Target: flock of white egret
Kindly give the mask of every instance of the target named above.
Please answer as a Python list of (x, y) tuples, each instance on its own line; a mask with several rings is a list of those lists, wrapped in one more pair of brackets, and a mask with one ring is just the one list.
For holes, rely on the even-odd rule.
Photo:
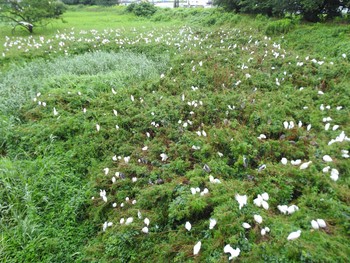
[[(119, 30), (108, 30), (101, 33), (90, 31), (91, 36), (84, 36), (69, 32), (57, 34), (55, 38), (59, 42), (60, 48), (69, 47), (62, 41), (85, 41), (98, 43), (95, 47), (110, 44), (113, 39), (114, 45), (137, 45), (141, 43), (164, 43), (178, 47), (178, 51), (197, 48), (205, 50), (215, 45), (219, 49), (239, 50), (252, 56), (246, 61), (237, 66), (243, 72), (246, 79), (236, 79), (233, 86), (238, 86), (255, 76), (249, 73), (250, 63), (254, 62), (252, 47), (264, 46), (266, 51), (262, 54), (264, 58), (270, 57), (284, 61), (288, 53), (278, 43), (272, 42), (270, 38), (266, 37), (262, 40), (249, 36), (247, 42), (239, 45), (234, 42), (235, 35), (242, 33), (237, 29), (219, 31), (220, 43), (210, 43), (209, 39), (213, 33), (202, 36), (197, 35), (190, 27), (184, 27), (176, 32), (153, 31), (148, 33), (135, 34), (132, 38), (122, 36)], [(299, 159), (289, 160), (284, 156), (279, 162), (285, 167), (289, 164), (302, 170), (306, 170), (316, 162), (324, 165), (322, 170), (325, 174), (330, 173), (331, 181), (338, 181), (341, 177), (334, 160), (338, 158), (349, 158), (348, 150), (342, 149), (338, 156), (323, 155), (320, 160), (303, 160)], [(111, 156), (111, 167), (103, 167), (103, 173), (114, 185), (118, 180), (129, 179), (134, 183), (138, 182), (138, 177), (126, 175), (119, 171), (111, 172), (120, 163), (127, 165), (131, 162), (143, 163), (134, 156), (121, 156), (115, 155)], [(15, 39), (7, 38), (6, 47), (8, 52), (13, 47), (27, 51), (31, 48), (41, 48), (56, 42), (52, 40), (45, 40), (41, 38), (39, 44), (31, 37), (26, 39), (22, 38)], [(149, 218), (144, 218), (138, 209), (138, 221), (134, 220), (134, 215), (119, 220), (120, 225), (140, 224), (141, 220), (140, 232), (147, 235), (151, 234), (150, 226), (151, 222)], [(265, 236), (275, 230), (263, 224), (264, 220), (260, 214), (252, 214), (251, 223), (245, 222), (241, 225), (242, 231), (250, 231), (252, 224), (258, 226), (261, 236)], [(118, 205), (113, 196), (108, 193), (108, 189), (100, 189), (99, 198), (105, 203), (111, 202), (112, 209), (123, 209), (126, 203), (137, 204), (137, 200), (125, 196), (125, 201)], [(188, 116), (195, 116), (198, 107), (206, 107), (205, 103), (199, 99), (186, 101), (185, 95), (181, 93), (181, 102), (189, 106), (190, 110)], [(292, 119), (279, 124), (286, 130), (303, 129), (307, 132), (311, 132), (312, 126), (311, 122), (305, 126), (300, 120), (296, 125)], [(265, 210), (271, 209), (268, 202), (270, 197), (267, 191), (256, 195), (253, 201), (254, 205)], [(281, 204), (276, 207), (283, 215), (290, 215), (304, 209), (294, 204)], [(198, 199), (210, 194), (210, 186), (201, 188), (192, 184), (189, 188), (191, 195), (198, 195)], [(241, 252), (240, 248), (227, 243), (223, 248), (224, 253), (229, 254), (229, 261), (239, 256)], [(206, 163), (202, 169), (209, 174), (209, 184), (221, 184), (226, 182), (223, 178), (216, 178)], [(303, 67), (307, 63), (315, 63), (320, 67), (326, 64), (333, 65), (332, 61), (319, 61), (305, 57), (305, 61), (298, 61), (296, 67)], [(235, 199), (240, 210), (249, 205), (248, 196), (235, 193)], [(310, 222), (310, 229), (317, 229), (328, 228), (325, 219), (316, 218)], [(346, 136), (344, 130), (334, 139), (330, 138), (328, 145), (350, 141), (350, 138)], [(300, 238), (302, 232), (301, 228), (294, 231), (285, 236), (286, 240), (290, 241)], [(325, 124), (324, 129), (327, 132), (334, 121), (330, 115), (318, 121)], [(129, 100), (133, 103), (144, 103), (144, 98), (138, 98), (134, 95), (126, 94), (124, 100)], [(193, 255), (198, 255), (205, 240), (201, 239), (193, 246)], [(281, 87), (290, 73), (284, 72), (276, 81), (276, 86)], [(166, 151), (159, 155), (159, 161), (165, 163), (171, 161), (171, 156)], [(198, 136), (206, 139), (209, 135), (201, 126), (193, 132)], [(201, 60), (197, 62), (191, 61), (193, 73), (207, 62)], [(177, 122), (183, 128), (187, 128), (193, 125), (193, 120), (181, 120)], [(58, 105), (49, 105), (53, 110), (53, 116), (59, 119), (61, 110)], [(209, 218), (209, 229), (213, 230), (221, 222), (214, 218)], [(103, 233), (115, 224), (113, 220), (104, 222), (102, 226)], [(106, 127), (95, 122), (93, 129), (98, 133)], [(321, 104), (319, 108), (322, 112), (330, 111), (333, 107), (329, 105), (325, 106)], [(261, 133), (256, 137), (262, 142), (270, 139), (267, 135)], [(39, 106), (47, 107), (46, 103), (40, 100), (38, 94), (34, 99)], [(191, 231), (194, 226), (187, 220), (184, 227), (187, 231)], [(109, 114), (116, 117), (120, 115), (119, 111), (116, 106)], [(269, 169), (268, 165), (263, 164), (258, 167), (258, 172)], [(148, 124), (154, 128), (158, 128), (160, 124), (155, 120)], [(140, 150), (147, 153), (150, 149), (146, 142)], [(336, 132), (342, 126), (334, 123), (332, 131)], [(200, 150), (200, 146), (192, 145), (193, 151)], [(318, 96), (323, 96), (325, 92), (315, 91)], [(236, 110), (234, 105), (228, 105), (229, 110)], [(336, 105), (336, 110), (341, 111), (344, 107)], [(119, 128), (118, 123), (112, 123), (118, 132)], [(168, 78), (166, 73), (161, 75), (160, 79)], [(112, 96), (119, 92), (112, 88)], [(82, 108), (84, 114), (90, 109)], [(191, 87), (193, 92), (197, 92), (196, 87)], [(217, 152), (218, 156), (223, 157), (222, 152)], [(147, 131), (146, 138), (152, 137)], [(301, 92), (307, 88), (302, 88), (297, 92)], [(309, 108), (305, 105), (304, 110)]]

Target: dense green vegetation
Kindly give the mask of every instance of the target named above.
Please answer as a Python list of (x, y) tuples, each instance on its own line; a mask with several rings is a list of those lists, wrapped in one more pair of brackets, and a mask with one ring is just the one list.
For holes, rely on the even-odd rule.
[(292, 1), (288, 0), (214, 0), (214, 4), (224, 7), (225, 9), (237, 12), (252, 14), (260, 14), (264, 15), (282, 17), (286, 15), (302, 15), (305, 20), (315, 22), (326, 19), (330, 20), (334, 18), (343, 16), (347, 13), (349, 13), (350, 4), (350, 0), (296, 0)]
[[(123, 7), (73, 7), (63, 16), (65, 23), (54, 23), (30, 36), (20, 31), (11, 36), (11, 27), (1, 25), (0, 74), (0, 262), (227, 262), (229, 254), (223, 252), (227, 244), (240, 249), (237, 262), (347, 262), (350, 255), (349, 240), (350, 163), (348, 157), (349, 146), (350, 49), (350, 26), (342, 24), (303, 24), (298, 21), (273, 20), (261, 15), (255, 17), (226, 13), (216, 9), (159, 9), (150, 17), (139, 17), (126, 12)], [(256, 206), (253, 200), (265, 192), (269, 194), (268, 209)], [(279, 212), (278, 205), (297, 205), (299, 210), (289, 215)], [(312, 229), (311, 220), (325, 219), (326, 228)], [(240, 209), (236, 194), (247, 195), (247, 204)], [(306, 170), (290, 163), (298, 158), (302, 164), (312, 161)], [(295, 240), (287, 240), (288, 234), (301, 229), (301, 236)], [(203, 242), (198, 255), (193, 255), (193, 247), (199, 241)], [(259, 225), (253, 215), (261, 215), (264, 221)], [(218, 223), (209, 230), (210, 219), (215, 219)], [(192, 230), (186, 230), (185, 222), (191, 222)], [(242, 227), (243, 222), (251, 224), (250, 230)], [(270, 232), (261, 234), (264, 227), (270, 227)], [(150, 222), (146, 230), (145, 217)], [(329, 163), (325, 154), (333, 159)], [(287, 159), (286, 166), (280, 161)]]

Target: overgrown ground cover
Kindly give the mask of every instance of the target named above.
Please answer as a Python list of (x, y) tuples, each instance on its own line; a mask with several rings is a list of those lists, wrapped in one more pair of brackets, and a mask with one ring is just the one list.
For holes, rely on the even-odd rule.
[[(0, 143), (1, 147), (0, 184), (1, 236), (0, 257), (3, 262), (228, 262), (228, 255), (223, 252), (227, 244), (240, 249), (240, 255), (234, 260), (244, 262), (346, 262), (349, 257), (349, 137), (349, 84), (350, 30), (348, 25), (334, 24), (314, 25), (271, 21), (264, 17), (248, 17), (225, 13), (217, 10), (160, 10), (152, 18), (136, 18), (120, 9), (74, 8), (63, 17), (67, 23), (53, 25), (51, 29), (30, 36), (20, 33), (11, 37), (9, 27), (0, 28), (8, 37), (2, 37), (0, 88)], [(269, 196), (265, 209), (254, 204), (254, 198), (266, 192)], [(279, 205), (298, 206), (299, 210), (289, 214), (280, 213)], [(317, 219), (325, 219), (326, 228), (313, 229), (310, 222)], [(240, 209), (236, 194), (247, 195), (247, 204)], [(288, 234), (301, 229), (300, 238), (287, 241)], [(202, 245), (198, 255), (193, 255), (193, 248), (200, 240)], [(262, 215), (262, 224), (254, 221), (254, 215)], [(209, 229), (210, 219), (216, 219), (216, 225)], [(193, 226), (189, 232), (185, 227), (187, 221)], [(247, 230), (241, 225), (245, 222), (252, 226)], [(292, 161), (300, 160), (301, 164), (292, 166)], [(270, 232), (262, 233), (264, 227), (269, 227)], [(300, 169), (304, 163), (310, 164), (306, 169)], [(330, 163), (325, 154), (333, 158)]]

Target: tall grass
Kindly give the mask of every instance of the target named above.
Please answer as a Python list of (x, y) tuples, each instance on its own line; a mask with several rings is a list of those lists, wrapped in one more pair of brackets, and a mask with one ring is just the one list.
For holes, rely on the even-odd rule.
[(106, 84), (103, 89), (110, 90), (111, 87), (117, 88), (132, 83), (130, 82), (139, 81), (150, 78), (159, 77), (160, 71), (166, 64), (166, 58), (164, 55), (162, 60), (154, 62), (143, 55), (139, 55), (128, 52), (113, 53), (99, 52), (94, 52), (68, 57), (62, 57), (52, 61), (39, 60), (20, 66), (14, 65), (7, 71), (0, 75), (0, 112), (5, 115), (13, 115), (20, 109), (22, 105), (35, 97), (37, 93), (46, 91), (51, 87), (59, 87), (59, 81), (69, 80), (71, 87), (75, 85), (80, 88), (92, 81), (99, 81)]

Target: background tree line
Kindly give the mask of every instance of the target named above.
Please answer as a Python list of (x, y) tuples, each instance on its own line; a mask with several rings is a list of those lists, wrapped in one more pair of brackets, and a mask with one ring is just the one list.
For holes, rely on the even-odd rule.
[(79, 4), (88, 5), (104, 5), (106, 6), (115, 5), (119, 3), (119, 0), (62, 0), (62, 2), (68, 5), (75, 5)]
[(338, 16), (341, 16), (343, 12), (349, 13), (350, 4), (350, 0), (214, 0), (215, 4), (223, 7), (227, 10), (239, 13), (260, 14), (271, 16), (283, 17), (287, 14), (299, 14), (303, 16), (306, 21), (317, 22), (322, 18), (327, 19), (331, 19)]

